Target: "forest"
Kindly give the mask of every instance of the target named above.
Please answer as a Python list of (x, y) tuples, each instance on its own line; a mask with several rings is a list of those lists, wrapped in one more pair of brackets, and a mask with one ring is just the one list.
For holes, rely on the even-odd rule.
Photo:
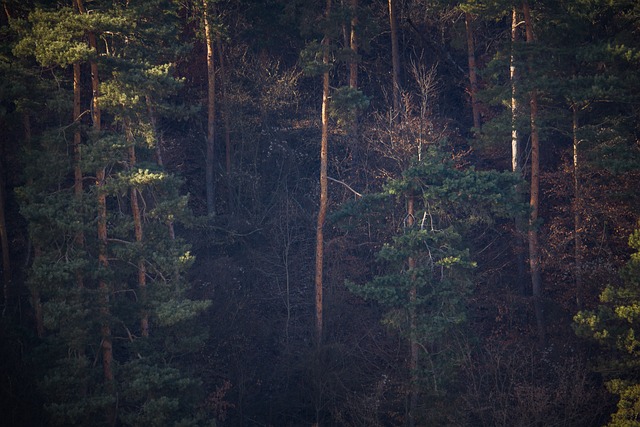
[(0, 15), (0, 241), (2, 289), (0, 327), (0, 417), (4, 426), (403, 426), (640, 426), (640, 278), (640, 1), (629, 0), (3, 0)]

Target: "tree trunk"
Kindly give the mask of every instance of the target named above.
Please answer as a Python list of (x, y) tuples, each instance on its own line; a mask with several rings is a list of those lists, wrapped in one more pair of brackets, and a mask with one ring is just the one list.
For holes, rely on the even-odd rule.
[(573, 151), (573, 184), (574, 198), (573, 202), (574, 224), (574, 251), (575, 273), (576, 299), (576, 303), (578, 310), (583, 308), (584, 292), (582, 272), (582, 225), (581, 212), (583, 207), (580, 180), (579, 157), (578, 120), (578, 107), (576, 103), (572, 104), (572, 129)]
[[(83, 175), (81, 165), (81, 132), (80, 128), (81, 110), (81, 67), (79, 62), (73, 63), (73, 120), (75, 128), (74, 132), (73, 145), (74, 182), (74, 196), (78, 202), (83, 198)], [(75, 237), (75, 243), (80, 248), (84, 247), (85, 237), (83, 231), (79, 231)], [(81, 289), (84, 288), (84, 278), (82, 272), (78, 270), (76, 273), (76, 279), (77, 287)]]
[[(32, 307), (34, 311), (34, 317), (37, 336), (42, 339), (45, 334), (43, 310), (40, 294), (39, 290), (37, 286), (30, 285), (29, 287)], [(27, 149), (31, 149), (32, 136), (30, 116), (28, 112), (23, 112), (23, 125), (25, 145)], [(34, 244), (34, 259), (37, 259), (42, 256), (41, 248), (37, 240)], [(27, 182), (28, 186), (33, 184), (33, 177), (29, 176), (28, 175)]]
[(153, 98), (151, 95), (147, 94), (145, 97), (147, 107), (147, 111), (149, 115), (150, 121), (155, 142), (155, 160), (159, 166), (164, 166), (163, 153), (163, 140), (161, 132), (159, 131), (157, 113)]
[[(34, 315), (36, 326), (36, 333), (39, 338), (44, 338), (45, 334), (43, 308), (39, 290), (34, 286), (30, 286), (31, 301), (34, 311)], [(34, 259), (38, 259), (42, 256), (42, 252), (39, 244), (35, 243), (34, 246)]]
[[(74, 62), (73, 67), (73, 121), (75, 128), (73, 142), (74, 191), (74, 196), (80, 209), (83, 196), (83, 175), (81, 165), (81, 144), (82, 140), (80, 124), (81, 116), (81, 66), (79, 62)], [(77, 294), (77, 303), (79, 307), (83, 306), (83, 294), (80, 290), (84, 289), (84, 276), (81, 269), (75, 270), (76, 285), (79, 291)], [(76, 350), (79, 359), (85, 359), (86, 355), (85, 350), (86, 330), (82, 329), (82, 339), (78, 340), (79, 344)], [(85, 244), (85, 236), (83, 230), (79, 230), (76, 234), (75, 239), (75, 245), (79, 248), (84, 248)], [(87, 392), (86, 382), (82, 381), (78, 392), (80, 396), (85, 397)]]
[(352, 52), (352, 56), (349, 65), (349, 84), (351, 88), (357, 89), (358, 85), (358, 62), (357, 58), (358, 48), (358, 41), (357, 34), (358, 18), (357, 14), (358, 8), (358, 0), (351, 0), (351, 8), (352, 16), (350, 26), (350, 47)]
[(208, 10), (209, 4), (209, 0), (203, 0), (203, 20), (205, 32), (205, 40), (207, 51), (207, 73), (208, 85), (207, 110), (208, 114), (207, 123), (207, 138), (206, 161), (206, 189), (207, 211), (208, 215), (215, 215), (215, 177), (214, 173), (215, 149), (215, 66), (211, 24)]
[[(144, 338), (149, 336), (149, 316), (146, 310), (146, 269), (144, 260), (141, 255), (137, 263), (138, 268), (137, 275), (137, 279), (142, 308), (140, 316), (140, 326), (141, 334)], [(136, 242), (141, 250), (143, 243), (143, 231), (141, 213), (138, 201), (138, 189), (131, 185), (130, 192), (130, 200), (134, 226), (134, 233)], [(131, 132), (131, 127), (128, 119), (125, 119), (125, 134), (128, 146), (129, 166), (132, 172), (136, 165), (136, 155), (134, 138)]]
[[(538, 117), (538, 105), (537, 92), (534, 88), (530, 93), (530, 113), (531, 135), (531, 171), (530, 212), (528, 238), (529, 244), (529, 259), (533, 299), (539, 340), (542, 346), (546, 343), (546, 328), (544, 316), (543, 299), (543, 289), (540, 266), (540, 257), (538, 237), (539, 191), (539, 176), (540, 172), (539, 149), (539, 137), (537, 121)], [(532, 19), (528, 3), (524, 0), (523, 5), (523, 10), (525, 19), (526, 37), (526, 43), (534, 43), (535, 39), (534, 36)]]
[[(409, 417), (409, 427), (414, 427), (417, 413), (419, 386), (418, 379), (419, 381), (419, 349), (417, 331), (417, 316), (415, 306), (417, 298), (417, 287), (415, 283), (417, 279), (414, 272), (416, 267), (416, 259), (413, 257), (408, 257), (408, 267), (411, 274), (412, 285), (410, 291), (409, 297), (410, 305), (409, 313), (410, 319), (410, 359), (409, 364), (411, 383), (410, 388)], [(415, 217), (415, 198), (412, 193), (408, 198), (407, 203), (407, 228), (413, 228)]]
[[(154, 105), (152, 95), (146, 95), (146, 100), (147, 108), (155, 139), (156, 143), (155, 152), (155, 157), (156, 161), (159, 166), (164, 167), (163, 146), (163, 137), (161, 133), (158, 128), (158, 124), (157, 113)], [(169, 235), (171, 240), (175, 240), (175, 235), (174, 224), (172, 220), (167, 220), (167, 226), (169, 231)]]
[(515, 60), (515, 45), (518, 40), (518, 20), (516, 7), (512, 8), (511, 31), (511, 41), (510, 66), (511, 104), (510, 102), (511, 112), (511, 142), (512, 164), (512, 172), (520, 174), (521, 172), (520, 155), (519, 148), (517, 122), (518, 114), (517, 85), (517, 78)]
[(392, 77), (393, 111), (395, 121), (399, 118), (401, 108), (400, 107), (401, 103), (400, 94), (401, 85), (400, 78), (400, 61), (399, 54), (398, 33), (395, 0), (388, 0), (388, 4), (391, 36), (392, 60)]
[[(518, 41), (518, 28), (519, 26), (517, 8), (513, 6), (511, 20), (511, 35), (510, 68), (511, 102), (510, 101), (511, 117), (511, 150), (512, 170), (518, 177), (522, 177), (522, 162), (519, 143), (518, 121), (519, 113), (519, 102), (517, 97), (518, 73), (515, 63), (516, 44)], [(520, 295), (526, 295), (527, 288), (526, 283), (526, 264), (525, 257), (524, 238), (523, 234), (526, 227), (526, 219), (519, 213), (515, 219), (515, 242), (514, 246), (515, 258), (517, 265), (517, 287)], [(519, 195), (519, 186), (516, 189)]]
[(477, 79), (477, 72), (473, 26), (473, 16), (467, 12), (465, 14), (465, 22), (467, 38), (469, 75), (470, 91), (474, 129), (479, 130), (481, 125), (479, 107), (477, 97), (478, 86)]
[[(316, 251), (315, 274), (315, 300), (316, 322), (316, 343), (319, 347), (322, 342), (323, 324), (323, 272), (324, 246), (323, 229), (326, 216), (328, 200), (328, 185), (327, 176), (328, 154), (328, 128), (329, 72), (328, 68), (329, 62), (329, 49), (330, 41), (329, 37), (326, 33), (322, 42), (323, 48), (323, 63), (327, 68), (323, 74), (322, 113), (321, 119), (322, 123), (321, 138), (320, 165), (320, 200), (316, 231)], [(328, 20), (331, 10), (331, 0), (326, 0), (325, 16)]]
[[(354, 89), (358, 89), (358, 61), (357, 57), (358, 51), (358, 39), (357, 35), (358, 17), (358, 0), (351, 0), (351, 10), (352, 16), (350, 24), (350, 31), (349, 44), (351, 51), (351, 58), (349, 62), (349, 86)], [(356, 114), (352, 123), (351, 126), (349, 137), (351, 148), (352, 165), (357, 166), (360, 157), (359, 136), (358, 113), (356, 110)]]
[(227, 93), (227, 88), (228, 84), (224, 61), (221, 38), (219, 34), (216, 34), (216, 43), (218, 51), (219, 60), (221, 93), (222, 93), (222, 104), (224, 129), (225, 147), (225, 168), (227, 184), (228, 206), (229, 209), (232, 213), (234, 209), (233, 202), (233, 191), (231, 174), (232, 170), (232, 149), (231, 140), (230, 115), (228, 98)]
[[(9, 241), (7, 231), (5, 214), (6, 206), (6, 198), (5, 200), (6, 190), (5, 173), (3, 160), (4, 156), (0, 160), (0, 246), (2, 253), (2, 267), (4, 305), (2, 313), (3, 317), (9, 305), (10, 301), (11, 273), (11, 266), (9, 250)], [(0, 150), (4, 152), (4, 143)]]
[[(113, 354), (112, 337), (110, 323), (110, 310), (109, 305), (111, 288), (101, 274), (97, 285), (101, 295), (100, 305), (101, 323), (101, 334), (102, 340), (101, 344), (103, 371), (106, 387), (110, 394), (114, 393)], [(97, 215), (98, 261), (100, 268), (107, 269), (109, 264), (107, 256), (107, 211), (105, 186), (106, 182), (106, 174), (105, 167), (99, 167), (96, 173)], [(101, 129), (101, 112), (99, 102), (99, 77), (97, 61), (90, 61), (92, 92), (92, 126), (95, 133), (99, 133)], [(90, 48), (98, 54), (96, 37), (93, 32), (87, 31)], [(114, 425), (116, 420), (115, 408), (110, 408), (105, 415), (109, 425)], [(82, 0), (75, 0), (81, 14), (87, 14)]]
[[(3, 160), (5, 158), (4, 153), (5, 144), (7, 141), (5, 137), (0, 144), (0, 250), (2, 254), (2, 269), (3, 291), (4, 307), (3, 305), (2, 316), (3, 318), (10, 303), (11, 283), (11, 260), (9, 250), (9, 240), (6, 223), (6, 187), (5, 172)], [(25, 138), (28, 144), (31, 138), (29, 116), (25, 111), (23, 118), (25, 121)], [(3, 1), (3, 8), (8, 22), (11, 22), (11, 15), (7, 6), (6, 2)]]

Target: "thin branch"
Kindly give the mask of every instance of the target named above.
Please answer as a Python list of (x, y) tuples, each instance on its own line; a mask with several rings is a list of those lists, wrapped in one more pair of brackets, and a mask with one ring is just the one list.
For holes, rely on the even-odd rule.
[(353, 189), (353, 188), (346, 183), (342, 181), (335, 179), (331, 177), (327, 176), (327, 179), (343, 185), (357, 196), (359, 197), (363, 197), (362, 194)]

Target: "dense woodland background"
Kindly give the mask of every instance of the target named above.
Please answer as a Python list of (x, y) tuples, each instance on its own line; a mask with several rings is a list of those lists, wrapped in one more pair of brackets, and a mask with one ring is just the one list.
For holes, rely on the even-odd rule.
[(640, 425), (640, 342), (635, 335), (640, 316), (640, 3), (635, 0), (432, 0), (59, 0), (3, 0), (0, 21), (0, 229), (3, 293), (0, 326), (0, 419), (7, 426), (83, 425), (186, 426), (559, 426)]

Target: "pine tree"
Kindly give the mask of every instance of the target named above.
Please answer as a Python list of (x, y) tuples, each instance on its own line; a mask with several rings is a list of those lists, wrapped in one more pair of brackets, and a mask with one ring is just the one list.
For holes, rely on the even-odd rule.
[[(28, 163), (32, 183), (22, 188), (23, 214), (28, 221), (33, 241), (42, 251), (33, 263), (29, 281), (42, 295), (48, 337), (42, 346), (50, 361), (42, 387), (48, 399), (46, 406), (53, 424), (94, 424), (101, 419), (110, 425), (165, 425), (177, 422), (192, 424), (202, 422), (193, 407), (198, 401), (197, 382), (186, 377), (169, 360), (196, 348), (202, 338), (192, 324), (194, 318), (208, 306), (208, 301), (193, 301), (185, 296), (189, 288), (184, 275), (193, 260), (187, 244), (173, 235), (168, 225), (189, 220), (186, 196), (180, 194), (181, 180), (163, 170), (154, 160), (157, 143), (149, 115), (148, 97), (158, 105), (179, 86), (167, 61), (175, 58), (179, 47), (166, 44), (151, 54), (147, 47), (155, 36), (170, 41), (176, 18), (174, 3), (162, 1), (140, 4), (91, 4), (95, 9), (88, 14), (82, 2), (77, 3), (79, 14), (68, 8), (34, 11), (17, 52), (25, 52), (31, 46), (41, 66), (57, 66), (64, 77), (70, 65), (91, 68), (92, 77), (91, 101), (92, 126), (82, 132), (82, 158), (78, 154), (76, 138), (69, 156), (63, 132), (54, 126), (40, 136), (40, 143)], [(78, 188), (76, 164), (80, 163), (84, 176), (96, 172), (96, 185)], [(92, 361), (102, 359), (102, 376)], [(112, 34), (98, 43), (97, 34)], [(162, 10), (164, 21), (156, 19), (158, 10)], [(78, 274), (83, 278), (83, 286), (78, 286)], [(70, 88), (68, 79), (62, 85)]]
[[(397, 224), (399, 232), (376, 253), (381, 272), (369, 282), (362, 284), (349, 283), (349, 287), (354, 293), (377, 302), (387, 310), (383, 322), (401, 333), (419, 352), (419, 358), (410, 368), (413, 372), (421, 396), (431, 396), (426, 401), (442, 398), (455, 377), (455, 361), (458, 356), (454, 338), (466, 320), (468, 299), (473, 291), (472, 270), (476, 265), (467, 242), (468, 235), (477, 227), (491, 223), (501, 217), (508, 217), (523, 207), (516, 202), (513, 174), (508, 173), (484, 172), (473, 169), (458, 169), (440, 145), (430, 144), (425, 148), (421, 159), (414, 161), (401, 178), (389, 181), (381, 193), (364, 197), (362, 201), (349, 208), (364, 212), (374, 212), (381, 207), (386, 207), (379, 213), (384, 217), (392, 217), (398, 202), (409, 201), (410, 205), (401, 223)], [(409, 420), (415, 424), (439, 422), (433, 419), (427, 421), (416, 414), (409, 413)]]
[(638, 362), (640, 357), (640, 344), (636, 331), (640, 326), (640, 227), (629, 237), (629, 246), (633, 251), (627, 264), (620, 272), (621, 283), (608, 285), (600, 296), (601, 303), (596, 311), (584, 311), (577, 314), (574, 318), (577, 333), (582, 336), (594, 339), (602, 345), (606, 350), (598, 363), (598, 369), (606, 373), (607, 388), (610, 392), (619, 395), (618, 409), (612, 416), (609, 426), (636, 426), (640, 417), (640, 374)]

